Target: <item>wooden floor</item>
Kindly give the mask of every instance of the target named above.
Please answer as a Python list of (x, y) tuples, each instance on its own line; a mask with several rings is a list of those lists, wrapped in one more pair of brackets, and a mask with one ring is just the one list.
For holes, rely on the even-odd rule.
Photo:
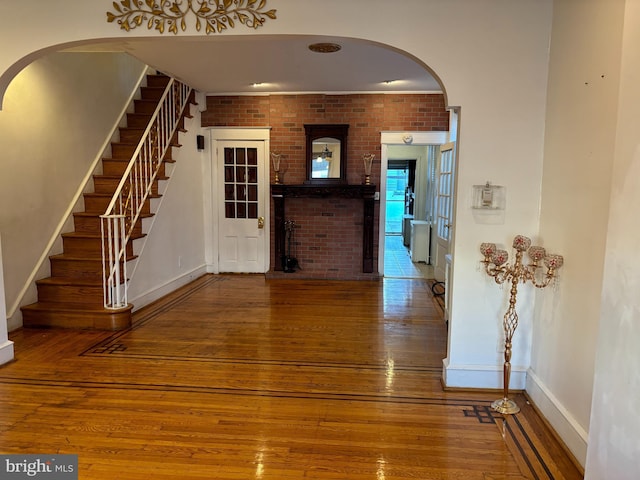
[(134, 327), (122, 332), (108, 332), (23, 329), (9, 335), (15, 343), (16, 361), (0, 367), (0, 451), (4, 453), (78, 453), (80, 479), (281, 479), (391, 480), (396, 479), (456, 479), (460, 480), (577, 479), (582, 477), (522, 395), (516, 397), (524, 411), (507, 419), (489, 410), (496, 393), (444, 392), (440, 380), (446, 342), (446, 327), (425, 279), (387, 279), (377, 282), (338, 282), (288, 279), (267, 281), (263, 276), (207, 276), (135, 315)]

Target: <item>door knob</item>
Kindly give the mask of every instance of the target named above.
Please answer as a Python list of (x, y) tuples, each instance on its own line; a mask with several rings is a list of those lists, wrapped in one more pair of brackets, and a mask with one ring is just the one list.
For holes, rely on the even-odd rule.
[(263, 230), (265, 222), (265, 218), (263, 216), (259, 216), (261, 217), (258, 217), (258, 228)]

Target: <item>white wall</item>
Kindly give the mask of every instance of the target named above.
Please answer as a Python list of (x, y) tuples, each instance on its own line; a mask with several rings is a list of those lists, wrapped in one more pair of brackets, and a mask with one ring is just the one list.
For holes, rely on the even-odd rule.
[[(449, 354), (444, 363), (445, 383), (453, 387), (485, 387), (500, 388), (502, 384), (502, 317), (507, 306), (508, 288), (502, 289), (477, 268), (480, 260), (479, 246), (481, 242), (494, 242), (510, 250), (513, 237), (518, 234), (537, 237), (542, 167), (542, 153), (549, 37), (551, 24), (551, 2), (525, 2), (476, 3), (476, 9), (467, 6), (452, 14), (450, 41), (445, 50), (457, 67), (467, 71), (467, 78), (442, 76), (451, 104), (460, 105), (460, 124), (458, 152), (457, 200), (453, 236), (453, 262), (452, 303), (449, 338)], [(531, 288), (521, 288), (518, 297), (519, 326), (514, 338), (511, 387), (523, 388), (530, 357), (530, 346), (533, 293)], [(506, 187), (506, 208), (503, 223), (485, 223), (474, 217), (472, 207), (472, 186), (487, 182)]]
[[(103, 53), (90, 54), (78, 53), (57, 53), (40, 59), (23, 70), (9, 87), (5, 96), (3, 109), (0, 113), (0, 144), (3, 150), (0, 159), (0, 167), (4, 173), (0, 177), (0, 229), (4, 245), (5, 294), (11, 329), (21, 325), (20, 311), (14, 308), (20, 292), (25, 284), (91, 164), (112, 127), (144, 68), (142, 64), (125, 54)], [(35, 288), (31, 288), (26, 299), (27, 304), (36, 300)], [(46, 262), (38, 277), (47, 277), (49, 266)]]
[[(140, 260), (133, 274), (129, 289), (129, 301), (133, 303), (135, 310), (189, 282), (206, 272), (204, 239), (205, 235), (203, 178), (205, 165), (209, 158), (208, 144), (202, 153), (196, 148), (196, 136), (200, 131), (200, 118), (199, 111), (204, 108), (204, 99), (200, 98), (200, 105), (191, 106), (192, 119), (186, 119), (185, 126), (188, 132), (179, 134), (181, 147), (173, 149), (173, 158), (177, 161), (167, 169), (167, 175), (171, 177), (168, 182), (161, 182), (162, 200), (153, 200), (152, 209), (157, 212), (152, 220), (145, 220), (143, 227), (145, 232), (151, 231), (141, 252)], [(141, 242), (136, 242), (133, 247), (138, 249)]]
[[(618, 107), (616, 139), (612, 149), (614, 162), (605, 258), (605, 263), (598, 335), (594, 385), (586, 473), (586, 480), (613, 479), (628, 480), (637, 479), (640, 471), (640, 342), (640, 254), (640, 228), (636, 220), (640, 209), (640, 137), (637, 132), (640, 121), (640, 12), (640, 1), (628, 0), (624, 4), (624, 25), (618, 102), (611, 108)], [(622, 3), (617, 2), (618, 10)]]
[(617, 100), (619, 77), (620, 48), (624, 1), (603, 0), (584, 2), (562, 0), (554, 2), (554, 18), (551, 49), (545, 140), (545, 154), (542, 196), (540, 235), (545, 247), (565, 256), (559, 285), (537, 293), (533, 337), (531, 370), (527, 382), (527, 391), (584, 466), (586, 457), (597, 334), (600, 310), (604, 251), (607, 229), (611, 171), (615, 145)]

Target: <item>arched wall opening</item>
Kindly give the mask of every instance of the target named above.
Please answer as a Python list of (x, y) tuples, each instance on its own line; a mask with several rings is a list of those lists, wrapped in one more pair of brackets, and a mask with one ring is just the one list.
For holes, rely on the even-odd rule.
[[(117, 38), (96, 38), (48, 46), (25, 55), (0, 74), (0, 105), (9, 84), (21, 70), (38, 59), (55, 52), (79, 52), (83, 53), (116, 52), (126, 53), (150, 66), (182, 80), (205, 94), (235, 93), (250, 94), (322, 92), (339, 94), (354, 93), (442, 93), (445, 105), (448, 105), (448, 94), (442, 80), (432, 68), (414, 55), (385, 43), (352, 37), (309, 35), (231, 35), (223, 37), (198, 36), (166, 38), (131, 37), (125, 40)], [(306, 47), (316, 43), (330, 43), (343, 47), (337, 53), (337, 60), (319, 57), (317, 53), (309, 53)], [(260, 75), (252, 73), (252, 69), (272, 70)], [(249, 67), (239, 67), (231, 62), (242, 64), (256, 64)], [(280, 81), (284, 78), (295, 78), (291, 81)], [(262, 83), (255, 79), (267, 77)], [(291, 56), (298, 56), (290, 62)], [(228, 86), (235, 81), (235, 87)]]
[[(37, 60), (57, 52), (64, 51), (81, 52), (85, 53), (90, 52), (95, 52), (116, 51), (111, 39), (96, 39), (96, 40), (63, 44), (49, 47), (27, 55), (2, 74), (0, 85), (9, 84), (12, 79), (26, 66)], [(424, 70), (425, 75), (431, 75), (441, 85), (440, 79), (425, 65), (416, 58), (391, 47), (385, 45), (375, 44), (377, 48), (393, 51), (394, 55), (402, 55), (407, 56)], [(127, 41), (127, 48), (135, 50), (136, 41), (133, 39)], [(440, 86), (441, 90), (446, 102), (446, 90)], [(358, 42), (374, 45), (373, 42), (363, 41)], [(342, 41), (345, 39), (335, 37), (334, 41)], [(149, 43), (150, 39), (145, 39), (140, 42)], [(258, 42), (261, 40), (252, 38), (251, 41)], [(354, 38), (348, 41), (355, 42)], [(6, 91), (6, 85), (2, 93)], [(384, 78), (391, 78), (388, 75)], [(179, 41), (175, 44), (180, 45)], [(386, 92), (391, 94), (394, 92)]]

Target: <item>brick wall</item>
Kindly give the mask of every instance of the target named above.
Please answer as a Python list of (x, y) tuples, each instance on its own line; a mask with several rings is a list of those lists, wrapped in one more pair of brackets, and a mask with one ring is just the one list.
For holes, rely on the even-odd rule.
[[(306, 176), (304, 124), (348, 124), (347, 180), (349, 184), (363, 184), (364, 174), (361, 158), (363, 153), (374, 153), (375, 157), (371, 178), (371, 183), (378, 184), (380, 180), (380, 131), (446, 131), (449, 127), (449, 116), (444, 107), (444, 99), (442, 94), (372, 94), (338, 95), (312, 94), (308, 95), (235, 96), (207, 97), (207, 109), (201, 114), (202, 127), (221, 126), (271, 126), (271, 150), (281, 153), (281, 182), (291, 184), (302, 184)], [(286, 219), (296, 221), (294, 254), (303, 269), (292, 275), (316, 278), (357, 279), (377, 277), (377, 274), (362, 274), (362, 201), (350, 199), (286, 199)], [(376, 205), (374, 241), (374, 272), (377, 272), (377, 248), (379, 209)], [(273, 258), (273, 228), (272, 224), (271, 269), (281, 260)]]

